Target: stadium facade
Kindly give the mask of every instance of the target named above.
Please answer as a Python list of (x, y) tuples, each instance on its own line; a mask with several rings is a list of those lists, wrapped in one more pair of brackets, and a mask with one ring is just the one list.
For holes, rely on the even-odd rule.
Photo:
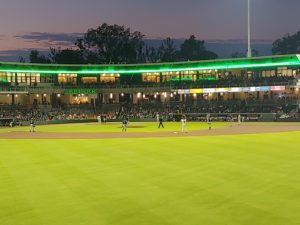
[(49, 105), (56, 106), (62, 104), (88, 104), (97, 105), (115, 103), (125, 103), (138, 104), (142, 102), (194, 102), (205, 100), (247, 99), (252, 98), (258, 101), (269, 100), (275, 101), (283, 96), (288, 99), (293, 99), (295, 103), (299, 105), (299, 99), (300, 55), (280, 55), (276, 56), (199, 61), (167, 63), (95, 65), (72, 65), (13, 63), (0, 62), (0, 104), (15, 105)]

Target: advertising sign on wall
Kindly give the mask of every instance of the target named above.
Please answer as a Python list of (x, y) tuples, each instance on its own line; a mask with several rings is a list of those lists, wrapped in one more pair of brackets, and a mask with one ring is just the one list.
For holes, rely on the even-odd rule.
[(65, 91), (64, 89), (64, 94), (68, 94), (72, 95), (79, 94), (87, 94), (85, 95), (93, 94), (97, 94), (97, 91), (94, 89), (66, 89)]

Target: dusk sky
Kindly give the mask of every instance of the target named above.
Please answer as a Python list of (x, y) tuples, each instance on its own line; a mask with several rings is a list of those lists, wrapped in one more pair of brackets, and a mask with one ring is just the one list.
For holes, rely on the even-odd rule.
[[(194, 33), (199, 39), (210, 40), (246, 39), (246, 0), (0, 0), (0, 54), (10, 50), (16, 50), (34, 48), (47, 48), (54, 46), (68, 44), (68, 41), (84, 32), (89, 28), (94, 28), (104, 22), (123, 25), (142, 32), (148, 38), (164, 38), (169, 36), (173, 38), (185, 38)], [(252, 0), (252, 25), (253, 39), (264, 40), (273, 40), (281, 37), (287, 33), (294, 33), (300, 30), (300, 23), (298, 17), (300, 6), (300, 0)]]

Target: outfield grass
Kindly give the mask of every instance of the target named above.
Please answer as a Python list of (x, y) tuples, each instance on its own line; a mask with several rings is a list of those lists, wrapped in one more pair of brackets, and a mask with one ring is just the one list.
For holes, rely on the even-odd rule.
[(6, 225), (103, 225), (207, 225), (295, 225), (300, 223), (300, 150), (300, 132), (267, 134), (205, 137), (131, 139), (79, 140), (0, 140), (0, 225)]
[[(41, 125), (36, 127), (36, 130), (40, 132), (120, 132), (122, 128), (121, 127), (121, 123), (111, 122), (113, 123), (101, 124), (93, 123), (73, 124), (69, 124), (49, 125), (45, 126)], [(165, 122), (164, 124), (165, 128), (158, 129), (158, 123), (154, 122), (130, 122), (128, 126), (127, 132), (170, 132), (181, 131), (181, 122)], [(187, 129), (190, 131), (207, 129), (208, 127), (207, 123), (203, 122), (187, 122)], [(16, 127), (14, 128), (6, 128), (0, 129), (0, 132), (19, 131), (28, 131), (30, 127)], [(224, 127), (229, 125), (229, 123), (223, 122), (216, 122), (212, 124), (213, 128), (217, 128)]]

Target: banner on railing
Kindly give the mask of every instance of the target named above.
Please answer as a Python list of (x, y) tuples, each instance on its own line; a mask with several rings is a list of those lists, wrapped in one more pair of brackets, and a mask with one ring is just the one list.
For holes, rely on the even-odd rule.
[(222, 88), (214, 88), (194, 89), (185, 89), (173, 90), (178, 92), (178, 94), (202, 94), (223, 93), (237, 93), (242, 92), (240, 93), (251, 92), (258, 92), (281, 91), (285, 91), (287, 87), (283, 86), (261, 86), (259, 87), (242, 87)]

